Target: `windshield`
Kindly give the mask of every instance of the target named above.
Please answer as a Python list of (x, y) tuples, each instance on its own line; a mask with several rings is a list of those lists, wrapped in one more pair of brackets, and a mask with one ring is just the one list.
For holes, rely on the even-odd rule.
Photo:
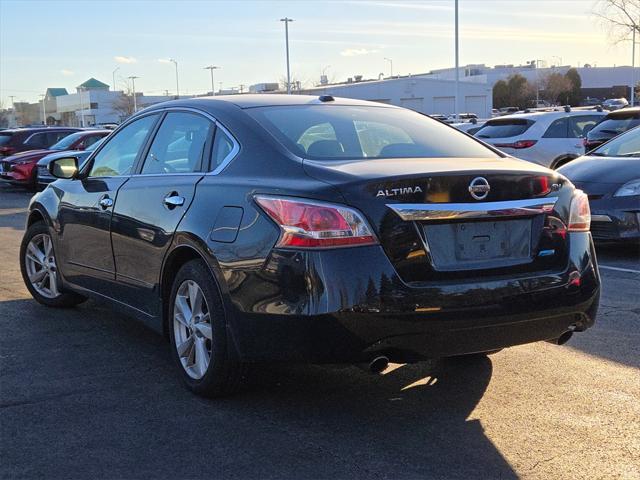
[(612, 135), (617, 135), (633, 128), (636, 126), (640, 125), (640, 117), (614, 118), (605, 119), (605, 120), (595, 126), (590, 132), (589, 136), (590, 138), (597, 137), (599, 133), (609, 137)]
[(327, 104), (278, 107), (264, 107), (246, 110), (252, 116), (292, 152), (301, 157), (313, 159), (342, 159), (444, 157), (500, 157), (496, 153), (464, 134), (427, 116), (403, 109), (369, 106), (348, 106)]
[(477, 131), (475, 135), (479, 138), (506, 138), (518, 136), (522, 134), (528, 130), (534, 122), (526, 119), (498, 119), (489, 121)]
[(588, 154), (592, 156), (627, 157), (640, 157), (640, 127), (639, 127), (625, 133), (611, 140)]
[(66, 136), (60, 140), (56, 143), (49, 147), (50, 150), (66, 150), (70, 148), (75, 142), (81, 138), (85, 134), (82, 132), (77, 132), (79, 133), (74, 133)]

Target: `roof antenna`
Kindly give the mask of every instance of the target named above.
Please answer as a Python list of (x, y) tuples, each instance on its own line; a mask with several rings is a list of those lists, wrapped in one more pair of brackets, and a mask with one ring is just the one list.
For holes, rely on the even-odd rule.
[(328, 102), (333, 101), (335, 100), (333, 96), (329, 95), (321, 95), (320, 94), (319, 99), (321, 102)]

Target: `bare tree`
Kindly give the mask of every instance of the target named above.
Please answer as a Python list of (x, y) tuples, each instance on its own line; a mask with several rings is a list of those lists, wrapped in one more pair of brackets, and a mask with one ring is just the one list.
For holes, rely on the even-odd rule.
[(596, 4), (593, 14), (600, 19), (603, 24), (609, 31), (613, 43), (618, 43), (630, 40), (633, 32), (640, 33), (640, 0), (599, 0)]
[(113, 111), (119, 116), (121, 121), (124, 120), (134, 113), (134, 104), (133, 93), (130, 87), (128, 85), (127, 87), (120, 96), (113, 104)]
[(542, 92), (541, 91), (542, 98), (552, 104), (559, 102), (562, 103), (568, 103), (568, 97), (572, 89), (573, 85), (569, 79), (566, 76), (559, 73), (551, 73), (541, 80)]

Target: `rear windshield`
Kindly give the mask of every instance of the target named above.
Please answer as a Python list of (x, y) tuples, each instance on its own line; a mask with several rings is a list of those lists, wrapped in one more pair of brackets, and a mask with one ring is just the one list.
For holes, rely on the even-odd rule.
[(408, 110), (382, 107), (365, 107), (328, 104), (253, 108), (246, 111), (253, 117), (292, 152), (301, 157), (320, 160), (333, 159), (395, 158), (428, 157), (499, 157), (496, 153), (469, 137), (448, 126), (423, 115)]
[(627, 131), (636, 126), (640, 125), (640, 117), (614, 118), (605, 119), (605, 120), (595, 126), (590, 133), (589, 137), (597, 136), (597, 134), (601, 133), (607, 136), (616, 135)]
[(9, 143), (12, 137), (12, 134), (8, 133), (3, 134), (3, 133), (0, 132), (0, 146)]
[(518, 136), (527, 131), (534, 123), (534, 121), (525, 119), (499, 119), (489, 121), (476, 132), (475, 136), (479, 138), (506, 138)]
[(48, 148), (51, 150), (66, 150), (74, 143), (85, 135), (87, 135), (83, 132), (77, 132), (66, 136), (59, 141), (53, 145)]

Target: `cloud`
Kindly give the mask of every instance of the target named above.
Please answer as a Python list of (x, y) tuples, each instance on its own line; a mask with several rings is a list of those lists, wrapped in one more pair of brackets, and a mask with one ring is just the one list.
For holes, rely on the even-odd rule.
[(363, 48), (349, 48), (340, 52), (340, 55), (343, 56), (348, 57), (366, 55), (378, 52), (378, 50), (374, 50)]
[(130, 64), (137, 63), (137, 59), (136, 59), (132, 57), (120, 56), (115, 56), (114, 59), (117, 63), (126, 64)]
[(72, 71), (67, 69), (63, 69), (59, 72), (63, 75), (66, 76), (71, 76), (75, 74), (76, 73)]

